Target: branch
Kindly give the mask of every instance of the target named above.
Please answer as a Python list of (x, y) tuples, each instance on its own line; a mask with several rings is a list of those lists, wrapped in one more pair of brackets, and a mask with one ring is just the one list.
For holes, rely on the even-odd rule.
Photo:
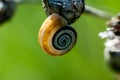
[(12, 0), (19, 4), (29, 3), (34, 4), (40, 4), (42, 2), (39, 0)]
[[(112, 16), (113, 15), (108, 12), (98, 9), (88, 5), (85, 5), (85, 12), (86, 14), (90, 14), (98, 17), (106, 19), (110, 19)], [(13, 0), (17, 3), (20, 4), (26, 3), (39, 4), (42, 2), (38, 0)]]
[(110, 19), (112, 16), (113, 15), (105, 11), (95, 8), (91, 6), (86, 5), (85, 8), (85, 13), (89, 14), (102, 18), (106, 19)]

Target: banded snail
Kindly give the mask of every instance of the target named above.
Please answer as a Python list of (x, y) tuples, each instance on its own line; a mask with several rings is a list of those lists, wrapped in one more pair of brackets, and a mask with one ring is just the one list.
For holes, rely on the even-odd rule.
[(67, 25), (67, 21), (63, 18), (57, 14), (53, 13), (55, 14), (50, 15), (44, 22), (41, 27), (39, 32), (38, 39), (40, 44), (43, 49), (44, 50), (48, 53), (52, 55), (62, 55), (66, 53), (70, 50), (71, 50), (74, 45), (75, 45), (77, 37), (76, 31), (71, 27)]
[(69, 25), (72, 24), (74, 22), (80, 17), (84, 10), (84, 0), (43, 0), (43, 5), (46, 12), (48, 16), (43, 23), (39, 31), (38, 35), (38, 39), (39, 43), (44, 51), (51, 55), (52, 55), (56, 56), (65, 54), (71, 50), (74, 46), (76, 42), (77, 38), (77, 34), (75, 30)]

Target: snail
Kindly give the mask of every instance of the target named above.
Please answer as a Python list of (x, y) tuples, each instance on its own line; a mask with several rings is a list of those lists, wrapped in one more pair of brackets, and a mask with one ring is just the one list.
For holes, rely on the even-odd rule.
[(0, 3), (0, 23), (2, 23), (10, 19), (11, 19), (11, 18), (13, 15), (15, 11), (16, 7), (16, 2), (12, 0), (1, 0)]
[(77, 37), (77, 33), (74, 28), (69, 25), (73, 23), (81, 16), (82, 12), (83, 14), (84, 8), (84, 0), (43, 0), (43, 6), (45, 10), (48, 17), (45, 20), (41, 26), (38, 34), (38, 41), (42, 49), (49, 54), (55, 56), (63, 55), (67, 53), (73, 48), (76, 43)]
[(71, 50), (73, 46), (74, 46), (76, 42), (77, 36), (76, 32), (71, 26), (67, 25), (67, 21), (63, 18), (57, 14), (54, 13), (48, 17), (44, 22), (41, 27), (39, 32), (38, 39), (39, 42), (44, 51), (45, 51), (51, 55), (62, 55), (66, 53), (70, 50)]

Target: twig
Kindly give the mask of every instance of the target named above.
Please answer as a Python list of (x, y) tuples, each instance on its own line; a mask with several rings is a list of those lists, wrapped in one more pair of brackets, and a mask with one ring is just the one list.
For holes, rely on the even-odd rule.
[[(86, 14), (90, 14), (98, 17), (106, 19), (109, 19), (113, 16), (111, 14), (107, 12), (93, 7), (88, 5), (85, 5), (85, 12)], [(26, 3), (38, 4), (42, 3), (38, 0), (14, 0), (15, 2), (19, 4)]]
[(106, 19), (110, 19), (112, 16), (113, 15), (105, 11), (95, 8), (91, 6), (86, 5), (85, 8), (85, 13), (93, 15), (99, 17)]
[(42, 2), (39, 0), (12, 0), (19, 4), (29, 3), (36, 4), (40, 4)]

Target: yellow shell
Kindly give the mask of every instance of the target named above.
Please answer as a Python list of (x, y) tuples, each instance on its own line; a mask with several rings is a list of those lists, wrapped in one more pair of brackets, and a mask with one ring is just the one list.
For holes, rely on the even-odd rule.
[[(62, 37), (60, 40), (64, 42), (60, 45), (67, 44), (67, 42), (69, 42), (68, 45), (69, 46), (70, 44), (70, 47), (67, 48), (65, 45), (65, 49), (66, 48), (65, 50), (63, 46), (63, 49), (59, 49), (55, 48), (56, 47), (52, 44), (54, 43), (53, 39), (58, 30), (60, 30), (60, 29), (65, 27), (66, 29), (65, 25), (66, 27), (67, 25), (67, 21), (62, 17), (57, 14), (54, 13), (48, 17), (43, 23), (39, 31), (38, 38), (39, 43), (43, 50), (49, 54), (52, 55), (57, 56), (58, 55), (62, 55), (66, 53), (70, 50), (71, 50), (71, 49), (75, 43), (76, 41), (76, 39), (75, 39), (72, 40), (72, 44), (71, 41), (68, 40), (70, 39), (65, 40), (63, 37), (64, 37), (63, 35)], [(69, 31), (68, 31), (67, 30), (67, 29), (65, 30), (70, 34), (74, 34), (73, 32)], [(65, 36), (66, 38), (69, 38), (69, 36)], [(64, 33), (64, 31), (65, 33), (64, 28), (62, 32)], [(74, 38), (75, 35), (76, 36), (76, 34), (72, 36)], [(61, 34), (62, 33), (58, 34), (61, 35)], [(70, 30), (72, 28), (69, 29)], [(57, 41), (56, 39), (55, 41)]]

